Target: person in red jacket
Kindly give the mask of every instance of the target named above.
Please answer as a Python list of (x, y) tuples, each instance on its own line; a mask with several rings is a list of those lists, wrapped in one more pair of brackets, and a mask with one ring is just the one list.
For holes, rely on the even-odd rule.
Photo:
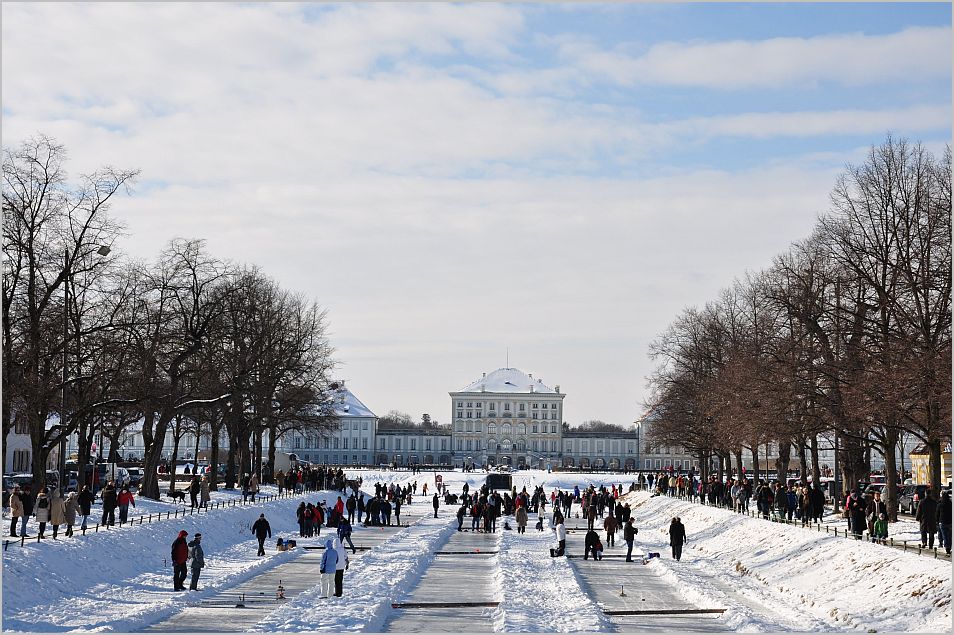
[(171, 552), (171, 559), (173, 564), (174, 574), (174, 591), (186, 591), (185, 582), (187, 575), (187, 561), (189, 548), (186, 539), (189, 533), (183, 530), (178, 533), (178, 538), (173, 542)]
[(118, 495), (117, 500), (120, 512), (120, 523), (122, 524), (128, 522), (128, 512), (130, 504), (135, 508), (135, 502), (133, 494), (129, 490), (128, 486), (124, 486)]

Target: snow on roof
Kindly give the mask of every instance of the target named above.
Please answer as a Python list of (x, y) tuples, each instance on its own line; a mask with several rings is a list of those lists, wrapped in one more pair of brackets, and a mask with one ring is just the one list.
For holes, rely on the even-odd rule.
[(478, 379), (457, 392), (521, 393), (541, 393), (558, 394), (556, 390), (545, 385), (542, 381), (531, 376), (516, 368), (500, 368)]
[(349, 417), (367, 417), (376, 418), (376, 415), (365, 405), (349, 390), (342, 385), (338, 390), (333, 391), (334, 399), (334, 415), (340, 418)]

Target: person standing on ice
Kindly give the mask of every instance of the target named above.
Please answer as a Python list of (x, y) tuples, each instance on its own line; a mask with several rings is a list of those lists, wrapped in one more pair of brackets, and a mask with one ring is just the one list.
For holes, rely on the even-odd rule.
[(673, 558), (678, 561), (681, 559), (682, 547), (687, 541), (685, 528), (679, 517), (674, 517), (671, 522), (669, 532)]
[(952, 550), (952, 503), (950, 491), (943, 491), (937, 510), (937, 522), (940, 533), (940, 542), (949, 556)]
[(522, 534), (526, 532), (526, 526), (528, 522), (528, 515), (526, 506), (521, 505), (521, 506), (517, 508), (515, 514), (515, 518), (517, 526), (517, 532)]
[(558, 545), (556, 549), (550, 549), (550, 553), (551, 557), (563, 556), (565, 554), (566, 538), (566, 531), (565, 526), (562, 521), (562, 518), (554, 529)]
[(251, 530), (258, 540), (259, 546), (257, 556), (265, 556), (264, 542), (267, 538), (271, 538), (271, 531), (270, 526), (263, 512), (257, 521), (253, 525)]
[(615, 534), (618, 528), (618, 522), (616, 517), (614, 514), (610, 514), (605, 518), (603, 525), (606, 532), (606, 542), (607, 546), (615, 546)]
[(186, 537), (189, 533), (184, 530), (179, 532), (177, 539), (173, 542), (171, 550), (171, 560), (173, 565), (174, 575), (174, 591), (186, 591), (184, 584), (187, 575), (187, 567), (186, 563), (188, 558), (189, 548), (186, 542)]
[(91, 507), (95, 497), (93, 493), (90, 490), (88, 485), (84, 485), (77, 499), (78, 505), (79, 503), (80, 514), (83, 518), (81, 525), (81, 530), (86, 530), (88, 519), (91, 514)]
[(632, 562), (632, 553), (635, 537), (639, 530), (633, 525), (633, 520), (631, 517), (626, 519), (626, 523), (624, 527), (624, 540), (627, 545), (627, 549), (626, 562)]
[(338, 556), (337, 551), (334, 546), (334, 541), (328, 538), (325, 543), (325, 549), (320, 563), (321, 585), (321, 599), (330, 598), (334, 592), (334, 588)]
[(432, 502), (434, 510), (434, 518), (438, 518), (438, 509), (440, 504), (439, 500), (439, 496), (436, 492), (433, 497), (433, 502)]

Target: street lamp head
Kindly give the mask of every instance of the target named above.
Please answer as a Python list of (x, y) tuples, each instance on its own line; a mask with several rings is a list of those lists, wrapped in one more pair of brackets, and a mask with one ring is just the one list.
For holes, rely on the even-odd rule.
[(105, 246), (100, 246), (97, 252), (100, 256), (106, 256), (110, 253), (111, 249), (107, 246), (103, 245)]

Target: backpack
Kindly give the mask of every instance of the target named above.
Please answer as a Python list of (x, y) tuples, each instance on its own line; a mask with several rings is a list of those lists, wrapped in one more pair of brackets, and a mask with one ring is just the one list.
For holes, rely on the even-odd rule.
[(49, 502), (48, 498), (44, 497), (38, 499), (37, 503), (37, 507), (43, 509), (47, 508), (49, 506)]

